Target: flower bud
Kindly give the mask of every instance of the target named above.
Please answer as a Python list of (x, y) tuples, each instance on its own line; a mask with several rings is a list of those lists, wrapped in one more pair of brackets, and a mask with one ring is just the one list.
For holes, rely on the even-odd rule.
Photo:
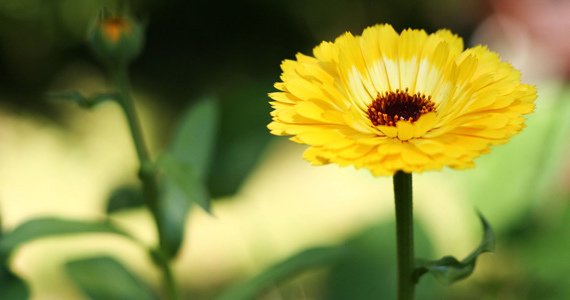
[(103, 12), (94, 23), (91, 28), (88, 37), (88, 44), (95, 54), (104, 61), (112, 64), (119, 63), (128, 63), (139, 55), (143, 47), (144, 39), (142, 26), (132, 18), (126, 15), (111, 15), (107, 12)]

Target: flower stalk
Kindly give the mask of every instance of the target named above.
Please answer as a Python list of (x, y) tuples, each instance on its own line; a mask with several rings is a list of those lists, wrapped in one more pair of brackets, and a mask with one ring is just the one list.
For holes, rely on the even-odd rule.
[(127, 119), (140, 164), (139, 177), (143, 185), (143, 190), (147, 206), (154, 218), (159, 236), (159, 243), (158, 248), (159, 255), (155, 257), (154, 261), (162, 271), (163, 279), (168, 299), (174, 300), (179, 299), (179, 297), (174, 278), (169, 264), (169, 260), (163, 255), (165, 246), (163, 234), (164, 230), (164, 222), (161, 214), (159, 210), (159, 193), (156, 175), (144, 138), (134, 103), (131, 96), (131, 90), (128, 75), (127, 64), (113, 64), (111, 68), (119, 96), (119, 102), (124, 112)]
[[(415, 283), (414, 270), (412, 184), (411, 173), (438, 170), (447, 167), (460, 170), (475, 167), (474, 159), (489, 151), (492, 146), (506, 143), (524, 128), (525, 115), (532, 113), (535, 107), (536, 87), (520, 82), (520, 73), (485, 46), (481, 45), (466, 49), (460, 37), (445, 29), (429, 34), (423, 30), (407, 29), (398, 34), (390, 24), (378, 24), (365, 29), (360, 36), (347, 32), (331, 42), (323, 42), (313, 49), (313, 56), (298, 53), (295, 60), (283, 60), (281, 80), (274, 85), (278, 91), (268, 94), (272, 100), (272, 122), (267, 125), (273, 135), (290, 136), (293, 142), (309, 145), (302, 157), (315, 165), (335, 164), (367, 169), (375, 176), (393, 176), (395, 198), (398, 276), (398, 300), (413, 300)], [(451, 281), (466, 277), (464, 272), (449, 277)], [(478, 253), (493, 250), (485, 244)], [(484, 240), (492, 244), (493, 238), (490, 232)], [(470, 265), (453, 260), (454, 265), (461, 267)]]
[(118, 97), (117, 101), (125, 113), (140, 165), (139, 173), (138, 175), (142, 183), (146, 204), (154, 219), (158, 233), (159, 245), (149, 252), (154, 262), (162, 271), (163, 281), (166, 291), (167, 299), (179, 299), (178, 293), (173, 275), (169, 264), (171, 256), (167, 255), (168, 248), (165, 236), (166, 229), (164, 215), (161, 211), (159, 191), (156, 174), (156, 170), (146, 145), (132, 96), (128, 73), (128, 67), (130, 62), (139, 55), (143, 48), (144, 40), (143, 29), (141, 24), (127, 14), (112, 14), (107, 11), (102, 11), (98, 18), (93, 24), (88, 36), (88, 44), (96, 56), (109, 68), (117, 90)]
[(395, 201), (396, 223), (397, 259), (398, 278), (397, 295), (397, 300), (412, 300), (414, 296), (414, 288), (415, 282), (413, 281), (414, 259), (413, 226), (413, 203), (412, 180), (412, 175), (399, 170), (393, 178)]

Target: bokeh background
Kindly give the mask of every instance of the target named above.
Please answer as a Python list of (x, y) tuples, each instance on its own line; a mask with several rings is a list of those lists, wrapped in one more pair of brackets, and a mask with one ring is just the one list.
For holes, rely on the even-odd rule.
[[(224, 290), (296, 252), (308, 247), (352, 243), (362, 252), (328, 267), (305, 272), (266, 291), (259, 299), (371, 299), (371, 294), (393, 299), (395, 280), (395, 253), (391, 178), (373, 178), (368, 171), (334, 166), (312, 167), (300, 158), (305, 147), (270, 135), (265, 126), (270, 122), (268, 96), (280, 74), (280, 62), (300, 52), (307, 54), (322, 40), (332, 40), (347, 30), (359, 35), (365, 27), (378, 23), (390, 23), (399, 31), (406, 28), (423, 28), (430, 32), (446, 27), (464, 38), (467, 45), (486, 44), (522, 72), (522, 82), (538, 86), (537, 108), (521, 134), (476, 161), (477, 169), (462, 171), (447, 170), (414, 175), (417, 255), (432, 259), (450, 254), (463, 259), (480, 241), (481, 229), (474, 209), (483, 212), (497, 233), (497, 253), (481, 255), (473, 276), (452, 286), (441, 286), (425, 275), (418, 286), (417, 299), (570, 299), (570, 211), (568, 207), (570, 196), (570, 91), (567, 84), (570, 67), (570, 1), (494, 0), (323, 1), (301, 0), (277, 1), (168, 1), (133, 0), (128, 4), (133, 14), (146, 24), (146, 49), (131, 67), (133, 87), (147, 137), (155, 157), (166, 147), (181, 111), (203, 97), (216, 97), (222, 105), (221, 120), (213, 169), (207, 183), (214, 201), (212, 217), (197, 207), (191, 211), (185, 244), (173, 267), (186, 299), (211, 299)], [(107, 200), (114, 190), (137, 188), (137, 161), (125, 121), (117, 105), (106, 103), (89, 112), (70, 103), (46, 101), (47, 92), (75, 89), (88, 94), (111, 90), (105, 73), (84, 44), (87, 27), (103, 6), (113, 10), (119, 3), (114, 0), (0, 0), (0, 213), (4, 232), (34, 217), (45, 216), (97, 220), (105, 214)], [(142, 249), (121, 238), (101, 233), (39, 240), (22, 247), (12, 258), (12, 269), (30, 284), (33, 299), (87, 299), (61, 267), (69, 260), (99, 254), (112, 255), (158, 289), (160, 276)], [(150, 244), (157, 240), (149, 213), (140, 207), (111, 214), (114, 221)]]

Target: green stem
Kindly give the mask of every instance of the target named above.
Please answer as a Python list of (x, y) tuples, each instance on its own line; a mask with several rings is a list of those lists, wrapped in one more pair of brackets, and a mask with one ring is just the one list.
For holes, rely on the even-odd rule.
[(413, 227), (413, 216), (412, 175), (401, 171), (398, 171), (393, 178), (395, 200), (396, 222), (397, 250), (398, 281), (397, 300), (412, 300), (414, 296), (414, 283), (412, 274), (414, 269)]
[(145, 143), (137, 113), (131, 95), (130, 83), (128, 77), (127, 67), (124, 65), (119, 65), (114, 68), (114, 74), (115, 80), (120, 97), (120, 103), (126, 115), (137, 154), (142, 167), (144, 163), (150, 163), (150, 156)]
[[(116, 65), (111, 67), (119, 95), (119, 100), (127, 119), (137, 154), (140, 164), (139, 177), (142, 182), (146, 203), (155, 221), (157, 227), (159, 238), (159, 248), (161, 253), (164, 253), (164, 223), (159, 205), (159, 191), (154, 168), (143, 136), (142, 131), (134, 103), (131, 96), (131, 91), (127, 69), (127, 65)], [(168, 299), (174, 300), (179, 298), (174, 278), (170, 269), (169, 260), (161, 256), (161, 259), (154, 260), (159, 266), (163, 274), (163, 279), (167, 294)]]

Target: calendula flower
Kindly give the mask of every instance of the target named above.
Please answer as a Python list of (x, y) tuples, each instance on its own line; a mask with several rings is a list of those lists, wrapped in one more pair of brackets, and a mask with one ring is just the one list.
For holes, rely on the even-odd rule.
[(332, 42), (323, 42), (313, 50), (314, 57), (301, 54), (296, 54), (296, 60), (283, 60), (281, 82), (274, 84), (280, 92), (270, 93), (273, 121), (267, 126), (274, 135), (290, 135), (293, 142), (310, 145), (302, 156), (314, 165), (335, 163), (341, 166), (353, 165), (357, 168), (368, 168), (375, 176), (395, 174), (399, 170), (407, 173), (441, 169), (446, 166), (456, 169), (473, 168), (475, 158), (490, 151), (490, 146), (505, 143), (524, 128), (524, 115), (533, 112), (536, 88), (520, 82), (520, 73), (484, 46), (478, 46), (464, 50), (462, 39), (445, 29), (429, 35), (423, 30), (404, 30), (400, 35), (389, 25), (377, 25), (364, 30), (361, 37), (346, 33)]

